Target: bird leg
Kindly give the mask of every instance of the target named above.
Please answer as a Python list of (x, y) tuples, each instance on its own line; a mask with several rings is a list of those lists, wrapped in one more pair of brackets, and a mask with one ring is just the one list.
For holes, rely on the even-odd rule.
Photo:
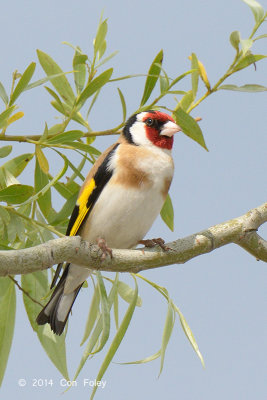
[(99, 248), (102, 253), (100, 258), (102, 262), (103, 261), (106, 259), (107, 255), (109, 255), (111, 259), (113, 257), (112, 252), (112, 250), (108, 247), (106, 242), (105, 239), (101, 238), (97, 238), (97, 244)]
[(165, 241), (161, 238), (155, 238), (153, 239), (147, 239), (141, 240), (137, 243), (139, 244), (143, 244), (146, 247), (151, 248), (157, 246), (155, 245), (159, 245), (164, 251), (172, 250), (171, 248), (165, 245)]

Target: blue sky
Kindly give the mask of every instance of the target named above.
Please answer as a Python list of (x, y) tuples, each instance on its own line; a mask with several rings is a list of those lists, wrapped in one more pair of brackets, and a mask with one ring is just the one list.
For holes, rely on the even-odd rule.
[[(98, 399), (125, 399), (148, 398), (224, 400), (224, 399), (261, 400), (266, 399), (266, 322), (264, 317), (266, 313), (266, 267), (236, 245), (230, 245), (181, 265), (176, 265), (146, 272), (145, 276), (168, 289), (173, 299), (183, 312), (195, 336), (206, 363), (205, 371), (177, 323), (166, 353), (165, 367), (161, 376), (158, 380), (159, 361), (144, 365), (123, 366), (112, 363), (103, 379), (107, 381), (105, 388), (99, 390)], [(151, 62), (160, 49), (164, 49), (164, 67), (170, 76), (176, 76), (190, 68), (188, 57), (194, 51), (206, 67), (210, 81), (214, 83), (226, 70), (233, 58), (234, 50), (227, 39), (233, 30), (240, 30), (243, 39), (250, 34), (254, 21), (251, 10), (240, 0), (167, 1), (84, 1), (15, 1), (1, 6), (1, 39), (0, 81), (8, 88), (11, 81), (11, 73), (16, 69), (23, 71), (31, 61), (37, 61), (36, 48), (41, 49), (51, 55), (65, 71), (71, 70), (73, 52), (63, 41), (78, 45), (87, 53), (92, 50), (92, 42), (102, 9), (108, 20), (108, 53), (119, 49), (119, 53), (109, 64), (115, 68), (114, 76), (142, 73), (146, 73)], [(171, 233), (158, 218), (147, 237), (162, 237), (168, 241), (194, 233), (210, 226), (238, 216), (266, 201), (266, 129), (267, 123), (266, 92), (253, 94), (225, 91), (220, 91), (203, 102), (191, 115), (203, 117), (201, 125), (209, 151), (208, 153), (184, 135), (177, 136), (173, 153), (176, 168), (171, 190), (175, 213), (175, 230)], [(46, 356), (28, 322), (21, 299), (19, 292), (14, 341), (2, 389), (2, 398), (13, 397), (32, 399), (59, 399), (64, 388), (60, 387), (61, 376)], [(144, 284), (140, 284), (140, 294), (143, 300), (142, 308), (136, 310), (131, 326), (114, 360), (120, 362), (135, 360), (155, 353), (159, 348), (167, 308), (161, 297)], [(9, 130), (18, 134), (42, 133), (45, 120), (50, 126), (55, 123), (56, 113), (50, 105), (48, 95), (43, 87), (24, 94), (20, 104), (26, 116)], [(67, 343), (70, 375), (75, 371), (82, 353), (79, 344), (82, 336), (90, 298), (90, 290), (84, 290), (76, 302), (70, 319)], [(113, 127), (121, 121), (121, 108), (115, 85), (109, 87), (99, 100), (92, 115), (91, 126), (98, 130)], [(64, 395), (68, 399), (76, 398), (89, 399), (89, 388), (83, 386), (83, 378), (94, 380), (104, 355), (100, 355), (87, 363), (78, 380), (78, 385)], [(264, 60), (257, 63), (257, 70), (252, 66), (226, 81), (237, 85), (256, 83), (267, 86), (267, 64)], [(117, 83), (126, 97), (128, 116), (137, 108), (142, 94), (143, 78)], [(53, 387), (32, 387), (34, 378), (53, 379)], [(115, 137), (97, 138), (95, 145), (102, 150), (114, 141)], [(266, 40), (256, 42), (255, 53), (266, 54)], [(19, 378), (25, 378), (28, 384), (21, 389), (17, 383)], [(41, 78), (44, 74), (39, 66), (35, 78)], [(14, 151), (21, 152), (22, 143)], [(266, 234), (266, 228), (259, 231)]]

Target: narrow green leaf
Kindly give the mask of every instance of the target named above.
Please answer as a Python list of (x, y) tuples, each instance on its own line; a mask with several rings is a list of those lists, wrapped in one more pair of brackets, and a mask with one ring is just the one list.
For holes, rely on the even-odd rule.
[[(37, 209), (36, 210), (36, 220), (42, 224), (42, 228), (41, 226), (38, 226), (38, 230), (40, 234), (41, 240), (42, 243), (54, 239), (54, 237), (52, 233), (47, 226), (47, 222), (42, 213)], [(48, 222), (50, 221), (50, 216), (54, 217), (53, 216), (57, 213), (56, 212), (53, 208), (49, 211), (47, 218)], [(65, 234), (66, 230), (66, 226), (61, 233), (64, 234)], [(59, 228), (58, 231), (60, 232)], [(28, 206), (28, 205), (29, 204), (25, 205)]]
[(7, 227), (7, 230), (9, 243), (13, 244), (15, 241), (19, 241), (23, 243), (25, 239), (25, 231), (26, 229), (25, 224), (25, 220), (18, 216), (11, 213), (10, 214), (10, 221)]
[(128, 75), (116, 78), (110, 79), (110, 82), (120, 81), (122, 80), (131, 79), (137, 77), (145, 77), (148, 75), (144, 74), (135, 74), (131, 75)]
[(61, 109), (61, 113), (65, 114), (66, 111), (65, 110), (61, 100), (59, 96), (50, 88), (46, 86), (45, 87), (45, 88), (48, 92), (55, 100), (58, 105), (58, 107)]
[(8, 171), (15, 177), (19, 176), (23, 171), (33, 157), (35, 155), (31, 153), (27, 153), (16, 157), (10, 160), (3, 164), (0, 168), (0, 185), (2, 186), (4, 182), (3, 179), (3, 172), (4, 170)]
[(86, 78), (86, 62), (88, 58), (86, 55), (81, 54), (81, 50), (79, 47), (77, 51), (76, 49), (73, 60), (74, 78), (76, 88), (78, 95), (83, 89), (85, 84)]
[(98, 90), (104, 86), (109, 80), (113, 72), (113, 68), (110, 68), (102, 73), (90, 82), (82, 92), (79, 97), (77, 101), (77, 106), (82, 107), (82, 106), (87, 99), (91, 96)]
[(137, 274), (137, 276), (149, 284), (153, 287), (167, 299), (170, 304), (171, 302), (172, 308), (173, 306), (174, 311), (178, 313), (180, 320), (180, 322), (185, 333), (191, 344), (199, 357), (201, 361), (204, 367), (204, 363), (203, 358), (199, 350), (196, 342), (191, 330), (190, 329), (184, 317), (181, 312), (175, 304), (170, 300), (169, 295), (166, 289), (165, 288), (160, 286), (155, 283), (150, 281), (146, 278), (139, 274)]
[(58, 144), (56, 143), (62, 144), (67, 143), (80, 139), (84, 134), (82, 131), (78, 130), (74, 130), (70, 131), (67, 131), (57, 135), (47, 140), (47, 143), (52, 144)]
[(0, 128), (3, 128), (7, 123), (7, 121), (10, 116), (16, 108), (15, 104), (14, 106), (12, 106), (8, 108), (0, 114)]
[(170, 197), (168, 193), (163, 206), (160, 213), (162, 220), (164, 221), (171, 231), (174, 231), (174, 212), (172, 202)]
[(155, 58), (152, 63), (149, 69), (147, 77), (145, 84), (143, 95), (141, 100), (140, 107), (144, 105), (146, 103), (150, 96), (158, 80), (161, 71), (161, 67), (158, 64), (162, 65), (163, 57), (163, 50), (160, 50), (160, 51)]
[[(134, 295), (135, 295), (135, 290), (130, 287), (129, 285), (122, 281), (118, 281), (118, 293), (122, 299), (129, 303), (131, 303)], [(142, 305), (142, 300), (140, 296), (139, 295), (136, 304), (136, 306), (141, 307)]]
[(172, 90), (165, 92), (165, 94), (171, 94), (186, 95), (187, 93), (188, 92), (177, 90), (170, 91)]
[(32, 196), (33, 192), (33, 187), (28, 185), (24, 185), (16, 184), (0, 190), (0, 201), (2, 201), (6, 202), (10, 204), (19, 204), (24, 202)]
[(29, 203), (39, 199), (42, 196), (59, 180), (65, 173), (68, 167), (68, 161), (66, 157), (62, 154), (60, 154), (64, 161), (64, 165), (62, 169), (55, 177), (38, 192), (33, 195), (29, 200), (24, 201), (21, 205), (25, 205)]
[[(44, 299), (49, 291), (48, 275), (48, 271), (39, 271), (29, 274), (23, 274), (21, 277), (21, 283), (22, 287), (30, 296), (41, 304), (45, 305), (45, 301)], [(41, 310), (41, 305), (33, 301), (23, 292), (23, 300), (26, 312), (30, 323), (33, 330), (37, 332), (39, 326), (36, 321), (36, 317)]]
[(221, 85), (218, 89), (228, 90), (246, 92), (262, 92), (267, 91), (267, 87), (255, 84), (247, 84), (239, 87), (239, 86), (238, 86), (230, 84), (226, 85)]
[(0, 96), (5, 104), (7, 105), (9, 100), (8, 97), (7, 93), (6, 92), (4, 87), (0, 81)]
[(237, 51), (239, 51), (239, 44), (241, 39), (240, 34), (240, 32), (238, 31), (233, 31), (230, 35), (229, 39), (231, 44), (236, 50)]
[[(77, 45), (76, 50), (76, 54), (75, 59), (76, 63), (81, 64), (85, 64), (88, 59), (88, 56), (84, 54), (82, 54), (81, 50)], [(78, 50), (79, 48), (79, 52)]]
[(111, 53), (109, 56), (105, 57), (102, 61), (97, 64), (96, 68), (98, 68), (106, 63), (111, 59), (118, 54), (118, 51), (114, 51), (116, 52)]
[(16, 179), (14, 175), (7, 170), (3, 169), (1, 170), (1, 180), (3, 180), (3, 184), (0, 186), (3, 188), (7, 187), (11, 185), (18, 184), (20, 184), (20, 182)]
[(172, 305), (175, 311), (179, 316), (180, 322), (185, 334), (187, 337), (190, 343), (198, 356), (199, 357), (203, 367), (205, 367), (205, 365), (203, 357), (198, 347), (197, 343), (191, 330), (181, 311), (179, 309), (173, 302)]
[(41, 326), (37, 333), (40, 341), (49, 358), (55, 366), (60, 372), (67, 381), (71, 380), (70, 379), (68, 373), (67, 366), (66, 357), (65, 334), (59, 336), (53, 333), (49, 325), (45, 324), (46, 325)]
[(100, 311), (99, 309), (100, 299), (99, 287), (97, 286), (96, 285), (90, 307), (88, 316), (82, 341), (80, 345), (82, 346), (89, 337), (96, 322), (96, 320)]
[[(61, 182), (56, 182), (54, 185), (54, 187), (61, 196), (67, 200), (75, 193), (77, 193), (78, 190), (79, 192), (80, 187), (76, 182), (72, 182), (71, 185), (66, 184)], [(49, 179), (51, 180), (54, 178), (50, 175), (49, 174)]]
[[(85, 363), (88, 358), (97, 344), (97, 342), (100, 337), (103, 328), (102, 323), (102, 316), (100, 315), (93, 331), (84, 351), (82, 358), (75, 374), (74, 379), (75, 380), (79, 374)], [(117, 292), (118, 273), (117, 275), (116, 273), (116, 277), (115, 279), (112, 287), (109, 294), (108, 299), (109, 311), (110, 311), (114, 301), (115, 295)]]
[[(65, 337), (64, 333), (60, 336), (54, 334), (51, 330), (48, 324), (41, 326), (37, 325), (36, 321), (36, 317), (42, 308), (23, 293), (24, 304), (30, 322), (32, 327), (37, 334), (41, 344), (51, 361), (64, 377), (65, 379), (69, 380), (67, 368), (66, 358)], [(27, 274), (22, 276), (22, 286), (24, 290), (39, 302), (44, 303), (42, 299), (46, 297), (49, 290), (49, 285), (47, 275), (47, 271), (39, 271), (32, 274)]]
[(66, 77), (61, 69), (53, 59), (49, 55), (45, 53), (40, 50), (37, 50), (38, 59), (43, 69), (48, 76), (59, 74), (64, 74), (54, 78), (49, 78), (52, 84), (63, 99), (67, 104), (72, 105), (75, 100), (75, 96), (71, 87)]
[[(69, 197), (65, 203), (60, 211), (58, 212), (57, 213), (54, 219), (49, 221), (51, 225), (55, 226), (67, 220), (70, 216), (73, 210), (77, 200), (79, 189), (77, 191)], [(42, 198), (43, 197), (39, 198), (42, 199)]]
[(10, 145), (6, 145), (8, 146), (4, 146), (0, 148), (0, 158), (3, 158), (7, 156), (11, 153), (12, 149), (12, 146)]
[(72, 71), (68, 72), (63, 72), (51, 75), (48, 76), (36, 81), (31, 83), (32, 84), (27, 85), (27, 87), (23, 90), (25, 91), (30, 90), (36, 87), (43, 85), (43, 84), (48, 82), (55, 78), (57, 78), (67, 74), (72, 73)]
[(253, 40), (251, 39), (241, 39), (240, 42), (241, 47), (242, 51), (242, 54), (243, 56), (246, 55), (252, 46), (253, 44)]
[(14, 331), (15, 322), (16, 304), (16, 295), (15, 291), (14, 284), (8, 277), (1, 277), (0, 280), (0, 384), (1, 386), (4, 376), (5, 370), (7, 365), (9, 354), (11, 348)]
[(100, 60), (103, 56), (106, 51), (107, 45), (107, 43), (105, 39), (102, 43), (102, 44), (99, 49), (97, 59)]
[(173, 80), (170, 85), (169, 88), (170, 90), (171, 88), (172, 87), (181, 80), (188, 75), (193, 73), (194, 71), (195, 73), (195, 68), (194, 70), (190, 70), (180, 75), (174, 79)]
[(265, 38), (267, 38), (267, 34), (264, 34), (260, 35), (254, 38), (254, 41), (259, 40)]
[(243, 2), (244, 2), (249, 6), (253, 13), (254, 17), (256, 23), (258, 23), (262, 20), (263, 20), (265, 14), (264, 10), (260, 4), (257, 1), (253, 0), (243, 0)]
[(13, 123), (20, 119), (24, 116), (24, 113), (21, 111), (20, 111), (16, 113), (11, 116), (7, 121), (7, 126), (8, 126)]
[(105, 39), (107, 32), (107, 20), (105, 20), (99, 24), (95, 39), (94, 40), (94, 49), (95, 53), (97, 53), (105, 40)]
[(23, 92), (29, 83), (34, 73), (36, 67), (36, 63), (32, 62), (27, 68), (22, 75), (11, 96), (9, 104), (11, 107), (22, 92)]
[(173, 112), (174, 116), (178, 124), (181, 128), (183, 132), (184, 133), (199, 144), (205, 149), (208, 151), (205, 142), (202, 132), (198, 124), (195, 120), (195, 119), (186, 113), (180, 108), (177, 110)]
[(193, 93), (191, 89), (190, 91), (187, 92), (178, 103), (175, 109), (182, 108), (182, 110), (187, 111), (190, 106), (192, 103), (194, 99)]
[[(59, 123), (54, 125), (48, 129), (48, 135), (56, 135), (63, 132), (64, 128), (64, 124), (63, 123)], [(46, 136), (47, 138), (47, 135)]]
[(242, 58), (241, 61), (234, 67), (234, 71), (238, 71), (245, 68), (250, 65), (257, 62), (258, 61), (267, 57), (267, 56), (263, 55), (259, 55), (249, 54)]
[(167, 91), (170, 85), (169, 78), (167, 74), (163, 68), (161, 68), (161, 73), (162, 71), (163, 75), (160, 75), (159, 80), (160, 78), (160, 89), (161, 93), (163, 93)]
[(40, 167), (45, 174), (48, 174), (49, 170), (49, 164), (47, 159), (42, 150), (40, 145), (36, 145), (36, 156), (38, 160)]
[(165, 356), (166, 349), (170, 339), (172, 332), (174, 324), (175, 318), (174, 320), (174, 315), (172, 306), (171, 302), (168, 302), (168, 309), (163, 332), (162, 338), (161, 353), (160, 352), (161, 359), (159, 375), (161, 374), (163, 368)]
[(126, 112), (127, 114), (126, 108), (126, 104), (125, 99), (123, 94), (119, 88), (117, 88), (119, 94), (122, 107), (123, 117), (123, 122), (125, 122), (126, 118)]
[[(69, 167), (73, 170), (74, 174), (80, 178), (83, 183), (85, 179), (79, 169), (77, 168), (69, 161)], [(69, 186), (69, 182), (68, 181), (67, 186)], [(74, 181), (73, 183), (75, 183)]]
[[(138, 288), (135, 276), (133, 274), (132, 276), (135, 282), (135, 290), (134, 295), (130, 304), (121, 323), (120, 327), (119, 327), (106, 355), (98, 373), (96, 380), (99, 381), (101, 380), (103, 376), (114, 356), (127, 330), (133, 315), (136, 305), (138, 297)], [(94, 396), (98, 386), (95, 386), (92, 392), (90, 399), (93, 400)]]
[(101, 153), (95, 148), (94, 147), (80, 141), (81, 142), (66, 142), (65, 144), (69, 146), (74, 149), (78, 149), (82, 151), (84, 151), (90, 154), (93, 154), (99, 156)]
[(195, 53), (192, 53), (191, 56), (191, 69), (194, 70), (195, 70), (191, 75), (192, 88), (193, 98), (195, 98), (198, 90), (199, 74), (198, 61), (197, 57)]
[(71, 119), (86, 127), (88, 130), (88, 123), (83, 119), (82, 115), (78, 112), (76, 112), (76, 113), (72, 111), (72, 107), (71, 107), (66, 103), (62, 103), (63, 107), (59, 105), (57, 101), (51, 101), (51, 105), (58, 111), (69, 118), (71, 115)]
[(146, 358), (131, 362), (117, 363), (122, 365), (135, 364), (141, 364), (145, 363), (150, 362), (160, 357), (161, 355), (161, 348), (158, 352), (150, 356), (146, 357)]
[(44, 131), (41, 138), (39, 142), (41, 143), (46, 141), (49, 134), (49, 132), (48, 127), (46, 122), (45, 121), (45, 126)]
[(9, 223), (10, 219), (10, 215), (8, 211), (4, 208), (6, 207), (0, 206), (0, 217), (4, 223)]
[[(37, 159), (36, 157), (35, 170), (34, 180), (35, 182), (35, 193), (39, 193), (45, 186), (49, 184), (49, 180), (48, 176), (42, 169), (39, 163), (38, 157)], [(47, 218), (52, 208), (51, 194), (51, 190), (49, 189), (41, 196), (37, 199), (38, 204), (44, 216)]]
[[(88, 110), (86, 114), (86, 119), (88, 120), (89, 115), (98, 97), (100, 93), (101, 89), (99, 89), (94, 95)], [(88, 138), (87, 139), (88, 141)]]
[(101, 273), (97, 270), (96, 275), (97, 277), (99, 290), (101, 307), (102, 325), (102, 333), (100, 341), (98, 346), (96, 350), (94, 350), (93, 354), (100, 352), (106, 343), (109, 337), (110, 331), (110, 313), (107, 295), (105, 287)]
[(136, 276), (137, 276), (146, 282), (158, 291), (165, 299), (169, 301), (169, 295), (167, 289), (161, 286), (160, 286), (154, 282), (153, 282), (149, 280), (143, 276), (139, 274), (136, 274)]
[(116, 292), (114, 299), (114, 308), (113, 306), (114, 313), (114, 317), (116, 329), (118, 330), (119, 326), (119, 308), (118, 293)]

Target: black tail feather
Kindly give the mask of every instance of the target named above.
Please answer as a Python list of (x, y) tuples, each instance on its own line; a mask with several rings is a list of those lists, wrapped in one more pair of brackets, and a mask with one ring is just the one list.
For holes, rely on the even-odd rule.
[[(61, 335), (63, 331), (73, 304), (81, 288), (82, 284), (76, 288), (74, 292), (67, 295), (63, 293), (66, 279), (68, 273), (69, 265), (67, 265), (60, 280), (57, 285), (49, 301), (39, 314), (36, 319), (37, 324), (42, 325), (49, 323), (53, 332), (58, 335)], [(62, 313), (65, 316), (62, 319)], [(61, 317), (59, 320), (60, 313), (61, 311)], [(63, 309), (65, 305), (65, 310)], [(61, 310), (58, 308), (61, 307)]]

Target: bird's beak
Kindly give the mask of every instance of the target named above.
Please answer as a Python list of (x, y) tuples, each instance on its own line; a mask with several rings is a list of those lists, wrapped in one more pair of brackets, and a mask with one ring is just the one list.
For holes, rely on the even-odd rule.
[(181, 129), (175, 122), (169, 121), (164, 124), (162, 129), (160, 133), (160, 135), (171, 137), (176, 133), (182, 130)]

